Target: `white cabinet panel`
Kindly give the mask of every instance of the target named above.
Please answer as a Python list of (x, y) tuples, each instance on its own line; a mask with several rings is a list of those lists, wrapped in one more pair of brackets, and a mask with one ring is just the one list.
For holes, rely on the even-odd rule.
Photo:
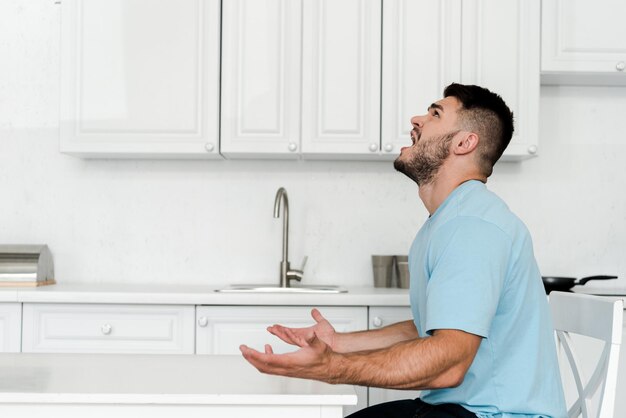
[(537, 152), (538, 140), (539, 94), (540, 82), (539, 78), (540, 44), (540, 3), (536, 1), (465, 0), (463, 4), (462, 65), (462, 82), (468, 84), (478, 84), (500, 94), (513, 112), (515, 117), (515, 132), (510, 144), (504, 154), (503, 159), (518, 159), (532, 156)]
[(341, 157), (347, 155), (367, 156), (378, 153), (380, 141), (380, 74), (381, 52), (381, 0), (304, 0), (303, 19), (302, 144), (302, 152), (305, 157)]
[(220, 1), (213, 0), (64, 0), (62, 4), (61, 79), (62, 104), (61, 108), (60, 147), (62, 152), (89, 157), (170, 157), (221, 158), (218, 151), (219, 35)]
[(194, 307), (178, 305), (116, 305), (94, 304), (47, 304), (25, 303), (24, 307), (23, 326), (23, 352), (106, 353), (150, 353), (173, 354), (194, 354)]
[[(369, 307), (369, 329), (376, 329), (396, 323), (412, 319), (411, 307)], [(396, 400), (411, 399), (417, 398), (421, 395), (419, 391), (405, 390), (398, 390), (374, 388), (369, 388), (369, 405), (373, 405)]]
[(549, 76), (562, 75), (561, 80), (568, 81), (567, 75), (586, 74), (602, 75), (605, 80), (619, 80), (626, 84), (626, 26), (623, 21), (626, 14), (626, 3), (622, 0), (604, 0), (592, 2), (584, 0), (542, 0), (542, 48), (541, 59), (542, 81), (559, 82), (559, 78)]
[(262, 157), (299, 158), (301, 57), (301, 0), (230, 0), (223, 3), (222, 59), (221, 143), (220, 150), (225, 157)]
[(21, 316), (22, 312), (21, 303), (0, 303), (0, 352), (20, 352), (21, 342)]
[[(274, 352), (279, 353), (294, 351), (298, 348), (287, 344), (267, 332), (266, 328), (274, 324), (279, 324), (294, 327), (306, 327), (312, 325), (314, 321), (310, 314), (312, 307), (266, 306), (197, 306), (196, 311), (196, 354), (240, 354), (239, 345), (244, 344), (256, 349), (262, 351), (265, 344), (271, 344)], [(367, 307), (323, 307), (318, 310), (331, 322), (337, 331), (342, 332), (367, 329)], [(358, 398), (358, 404), (353, 407), (345, 407), (343, 411), (346, 415), (363, 408), (367, 405), (367, 387), (355, 387)]]
[(378, 152), (390, 159), (395, 159), (399, 154), (401, 147), (411, 145), (410, 133), (411, 127), (410, 120), (413, 116), (425, 113), (430, 104), (441, 97), (445, 86), (460, 79), (461, 41), (461, 0), (445, 0), (434, 2), (419, 2), (408, 0), (384, 0), (383, 6), (382, 113), (381, 148)]

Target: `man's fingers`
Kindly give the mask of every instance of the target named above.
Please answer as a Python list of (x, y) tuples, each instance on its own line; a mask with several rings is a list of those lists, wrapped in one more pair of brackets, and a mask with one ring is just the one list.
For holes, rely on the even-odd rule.
[(325, 319), (318, 309), (314, 308), (311, 312), (311, 315), (316, 322), (319, 323), (325, 320)]
[[(241, 344), (240, 349), (244, 358), (258, 370), (263, 373), (268, 374), (289, 376), (291, 374), (289, 369), (283, 365), (284, 360), (281, 355), (277, 355), (272, 353), (263, 353)], [(266, 350), (268, 349), (269, 345), (267, 345)]]
[(274, 325), (272, 326), (267, 328), (268, 332), (269, 332), (285, 342), (294, 345), (295, 343), (291, 338), (289, 333), (288, 332), (289, 329), (279, 325)]
[(308, 342), (302, 337), (298, 335), (290, 329), (286, 329), (286, 332), (289, 337), (294, 343), (300, 347), (308, 346)]

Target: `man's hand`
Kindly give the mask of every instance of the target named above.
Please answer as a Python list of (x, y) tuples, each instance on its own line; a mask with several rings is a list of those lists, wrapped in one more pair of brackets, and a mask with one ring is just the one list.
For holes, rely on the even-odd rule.
[[(323, 381), (332, 383), (335, 379), (333, 375), (333, 369), (330, 365), (333, 356), (336, 355), (326, 343), (318, 338), (314, 331), (311, 338), (305, 339), (299, 335), (293, 335), (287, 338), (293, 340), (295, 344), (302, 348), (292, 353), (280, 354), (274, 354), (270, 345), (265, 345), (265, 352), (262, 353), (243, 344), (239, 347), (245, 359), (258, 369), (262, 373), (285, 376), (311, 379)], [(280, 327), (285, 330), (289, 328)], [(310, 328), (305, 328), (301, 330), (307, 330)], [(317, 311), (317, 315), (321, 316)]]
[(316, 338), (320, 340), (330, 347), (331, 350), (336, 350), (336, 332), (333, 326), (323, 316), (317, 309), (312, 309), (311, 314), (316, 323), (310, 327), (300, 328), (290, 328), (279, 325), (274, 325), (267, 328), (270, 333), (276, 336), (288, 344), (295, 345), (299, 347), (305, 347), (309, 345), (309, 342)]

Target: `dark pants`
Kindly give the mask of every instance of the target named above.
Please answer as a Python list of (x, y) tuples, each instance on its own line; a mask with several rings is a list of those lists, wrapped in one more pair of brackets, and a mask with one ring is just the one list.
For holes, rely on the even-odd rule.
[(475, 414), (456, 404), (447, 404), (433, 405), (425, 403), (419, 399), (413, 400), (404, 400), (382, 403), (365, 408), (351, 415), (347, 418), (476, 418)]

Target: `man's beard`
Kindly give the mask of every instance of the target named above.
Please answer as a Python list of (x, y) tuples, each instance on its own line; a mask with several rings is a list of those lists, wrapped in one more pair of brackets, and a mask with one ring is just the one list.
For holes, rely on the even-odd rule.
[(419, 187), (430, 183), (434, 180), (437, 173), (450, 152), (449, 147), (450, 143), (459, 131), (452, 132), (425, 140), (422, 138), (418, 140), (418, 146), (415, 154), (412, 160), (402, 160), (400, 155), (394, 162), (394, 168), (398, 171), (406, 175), (418, 184)]

